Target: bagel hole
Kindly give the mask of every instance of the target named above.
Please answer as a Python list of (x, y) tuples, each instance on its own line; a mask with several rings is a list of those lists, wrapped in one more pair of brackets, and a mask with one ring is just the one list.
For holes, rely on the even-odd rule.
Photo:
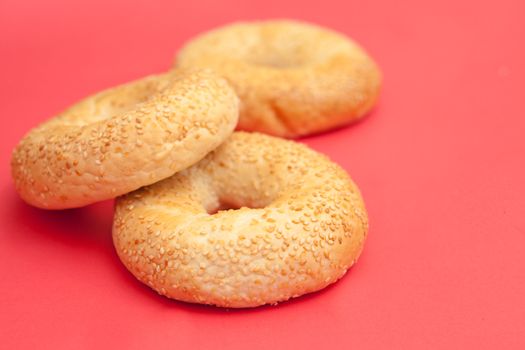
[(283, 69), (296, 68), (302, 66), (303, 62), (296, 57), (292, 55), (288, 55), (284, 53), (277, 52), (270, 55), (263, 55), (251, 58), (250, 61), (253, 64), (261, 66), (269, 67), (277, 69)]
[(236, 203), (230, 200), (228, 200), (220, 199), (218, 204), (219, 205), (212, 208), (207, 210), (207, 211), (209, 215), (213, 215), (223, 211), (233, 210), (237, 210), (243, 208), (258, 209), (266, 207), (264, 206), (266, 205), (260, 206), (252, 205), (248, 205), (251, 203)]

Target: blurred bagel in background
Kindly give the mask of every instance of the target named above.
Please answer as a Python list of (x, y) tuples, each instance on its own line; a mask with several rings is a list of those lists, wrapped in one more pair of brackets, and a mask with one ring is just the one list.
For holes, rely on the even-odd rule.
[(381, 75), (377, 66), (367, 53), (357, 44), (347, 37), (334, 31), (316, 25), (290, 20), (269, 20), (257, 22), (237, 22), (205, 33), (191, 40), (181, 49), (176, 58), (175, 69), (210, 68), (226, 78), (234, 88), (241, 100), (240, 115), (238, 129), (262, 132), (277, 136), (292, 138), (321, 132), (347, 124), (364, 116), (375, 104), (381, 86)]

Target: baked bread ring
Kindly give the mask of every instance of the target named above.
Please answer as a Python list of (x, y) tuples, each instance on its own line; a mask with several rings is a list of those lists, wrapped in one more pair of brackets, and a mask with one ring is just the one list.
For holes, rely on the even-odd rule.
[(178, 54), (175, 67), (182, 69), (190, 67), (209, 67), (226, 78), (231, 83), (241, 100), (240, 118), (238, 129), (263, 132), (282, 137), (296, 137), (320, 132), (346, 124), (360, 118), (371, 109), (377, 99), (380, 87), (380, 73), (377, 66), (362, 48), (345, 36), (319, 26), (288, 20), (275, 20), (258, 22), (236, 23), (205, 33), (188, 43)]
[(238, 119), (238, 98), (225, 80), (208, 71), (195, 71), (186, 73), (151, 76), (98, 93), (81, 101), (58, 116), (34, 129), (25, 136), (14, 150), (12, 158), (12, 175), (18, 192), (25, 201), (34, 206), (50, 209), (72, 208), (115, 197), (166, 178), (198, 161), (224, 141), (233, 131)]
[(221, 145), (197, 164), (167, 179), (124, 196), (117, 199), (113, 231), (113, 238), (117, 253), (126, 267), (141, 281), (167, 297), (189, 302), (217, 305), (223, 307), (251, 307), (278, 302), (319, 290), (336, 281), (354, 264), (362, 249), (368, 228), (367, 214), (359, 190), (343, 170), (324, 156), (298, 143), (255, 133), (236, 132)]

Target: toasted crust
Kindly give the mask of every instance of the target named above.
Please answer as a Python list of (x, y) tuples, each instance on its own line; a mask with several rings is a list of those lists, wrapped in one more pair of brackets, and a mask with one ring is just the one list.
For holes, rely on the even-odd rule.
[[(167, 179), (124, 196), (117, 199), (113, 231), (113, 239), (118, 255), (127, 268), (140, 280), (165, 296), (183, 301), (229, 307), (253, 307), (269, 303), (275, 303), (321, 289), (341, 278), (355, 262), (361, 252), (368, 229), (367, 215), (359, 190), (344, 171), (325, 157), (301, 144), (255, 133), (236, 132), (227, 141), (197, 164)], [(226, 206), (238, 210), (218, 210)]]
[(239, 22), (207, 32), (190, 41), (178, 54), (175, 67), (182, 70), (194, 67), (210, 67), (231, 83), (241, 100), (241, 108), (238, 129), (262, 132), (284, 137), (295, 137), (316, 133), (337, 127), (359, 119), (371, 109), (379, 94), (381, 79), (378, 67), (362, 48), (348, 38), (338, 33), (315, 25), (289, 20), (277, 20), (257, 22)]
[(85, 99), (51, 120), (34, 129), (26, 135), (14, 150), (12, 158), (12, 174), (17, 190), (23, 199), (34, 206), (51, 209), (78, 207), (117, 196), (156, 182), (194, 164), (225, 140), (232, 132), (238, 120), (238, 98), (225, 80), (208, 71), (195, 71), (178, 74), (167, 74), (149, 77), (104, 91)]

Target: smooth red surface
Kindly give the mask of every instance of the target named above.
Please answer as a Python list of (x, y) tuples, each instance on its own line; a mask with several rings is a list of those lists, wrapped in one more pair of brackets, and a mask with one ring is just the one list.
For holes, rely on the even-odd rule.
[[(525, 88), (525, 4), (522, 0), (476, 1), (282, 1), (142, 1), (28, 1), (2, 0), (0, 7), (0, 170), (0, 348), (5, 349), (209, 349), (213, 347), (235, 349), (331, 349), (525, 349)], [(180, 45), (197, 33), (234, 20), (293, 16), (331, 27), (358, 39), (376, 59), (384, 72), (384, 88), (379, 105), (369, 117), (356, 125), (302, 140), (344, 166), (362, 189), (372, 225), (363, 256), (343, 280), (322, 292), (272, 307), (238, 311), (191, 305), (167, 300), (136, 281), (119, 262), (111, 243), (112, 204), (108, 202), (77, 210), (47, 212), (29, 207), (17, 197), (9, 176), (10, 151), (26, 131), (80, 98), (105, 87), (167, 69)]]

